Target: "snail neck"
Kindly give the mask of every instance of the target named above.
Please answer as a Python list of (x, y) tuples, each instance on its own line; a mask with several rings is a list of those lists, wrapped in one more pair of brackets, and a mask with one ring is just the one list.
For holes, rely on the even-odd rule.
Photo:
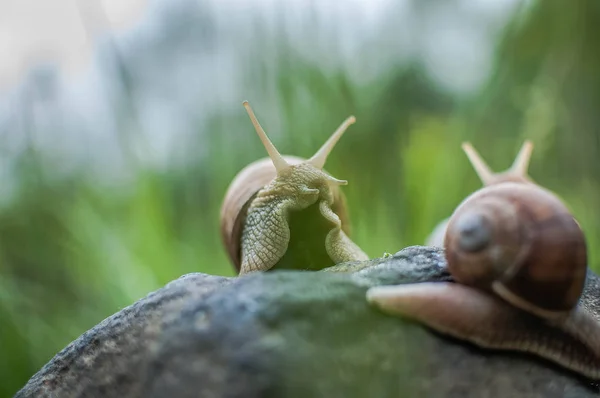
[(289, 214), (290, 238), (288, 249), (284, 255), (272, 269), (318, 270), (335, 265), (334, 261), (328, 256), (324, 242), (327, 235), (331, 229), (331, 223), (323, 217), (319, 209), (319, 201), (300, 211), (291, 211)]

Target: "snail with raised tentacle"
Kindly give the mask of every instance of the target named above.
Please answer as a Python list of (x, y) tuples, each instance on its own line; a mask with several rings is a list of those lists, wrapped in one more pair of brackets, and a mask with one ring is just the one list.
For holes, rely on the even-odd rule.
[(323, 170), (327, 157), (343, 133), (356, 119), (352, 116), (348, 117), (311, 159), (281, 155), (269, 139), (259, 123), (247, 101), (243, 102), (257, 133), (270, 157), (252, 163), (239, 172), (228, 188), (221, 209), (221, 235), (229, 257), (240, 275), (255, 271), (266, 271), (275, 267), (283, 268), (319, 269), (347, 261), (367, 260), (368, 256), (349, 238), (349, 221), (344, 196), (339, 187), (348, 182), (336, 179)]
[(367, 291), (367, 300), (384, 312), (413, 319), (439, 332), (488, 348), (526, 352), (539, 356), (594, 380), (600, 379), (600, 322), (579, 304), (587, 274), (587, 252), (585, 238), (579, 225), (563, 203), (552, 193), (534, 183), (526, 174), (532, 147), (531, 142), (526, 142), (511, 169), (503, 173), (494, 174), (468, 142), (462, 146), (485, 186), (468, 197), (459, 205), (451, 217), (445, 231), (444, 246), (448, 269), (455, 282), (429, 282), (406, 285), (375, 287)]
[[(462, 147), (482, 181), (484, 186), (487, 186), (504, 182), (532, 182), (527, 173), (528, 165), (533, 147), (531, 141), (526, 141), (522, 147), (513, 164), (508, 170), (500, 173), (493, 173), (477, 153), (470, 143), (464, 143)], [(426, 240), (425, 245), (430, 246), (443, 247), (446, 229), (451, 218), (447, 218), (438, 224), (430, 235)]]

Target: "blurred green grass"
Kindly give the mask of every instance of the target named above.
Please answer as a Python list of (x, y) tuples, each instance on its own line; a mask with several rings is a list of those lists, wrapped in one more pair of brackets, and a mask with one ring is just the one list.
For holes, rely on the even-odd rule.
[[(240, 103), (247, 98), (280, 152), (309, 157), (349, 113), (358, 119), (336, 147), (326, 167), (336, 177), (350, 180), (344, 189), (348, 197), (355, 240), (372, 257), (422, 243), (440, 220), (448, 216), (466, 195), (482, 186), (461, 150), (460, 142), (470, 140), (495, 171), (508, 168), (525, 138), (536, 144), (529, 173), (539, 183), (559, 194), (573, 210), (587, 235), (591, 267), (599, 271), (598, 240), (600, 231), (600, 27), (596, 23), (600, 7), (590, 0), (566, 9), (557, 1), (537, 2), (515, 16), (498, 43), (493, 78), (475, 98), (465, 99), (448, 94), (424, 77), (421, 64), (391, 69), (375, 82), (358, 84), (342, 70), (325, 74), (317, 62), (307, 60), (286, 47), (284, 39), (279, 45), (280, 57), (248, 66), (248, 78), (256, 83), (250, 96), (240, 99), (237, 113), (213, 113), (206, 140), (184, 143), (190, 154), (206, 152), (208, 155), (175, 170), (157, 171), (130, 161), (134, 179), (124, 187), (105, 188), (84, 171), (62, 179), (32, 150), (21, 154), (20, 166), (14, 171), (21, 184), (12, 201), (0, 213), (0, 396), (10, 395), (67, 343), (106, 317), (187, 272), (235, 275), (219, 240), (219, 206), (229, 182), (244, 165), (266, 155)], [(135, 122), (134, 111), (123, 112), (123, 135)], [(260, 106), (256, 98), (273, 95), (269, 102), (279, 106)]]

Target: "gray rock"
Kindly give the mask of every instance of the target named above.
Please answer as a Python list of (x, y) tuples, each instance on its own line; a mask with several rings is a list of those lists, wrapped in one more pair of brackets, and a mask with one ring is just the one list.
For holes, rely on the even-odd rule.
[[(423, 247), (409, 247), (391, 257), (362, 263), (347, 263), (322, 272), (282, 271), (254, 274), (238, 278), (217, 277), (198, 273), (184, 276), (105, 320), (69, 345), (33, 376), (16, 397), (168, 397), (561, 397), (600, 397), (598, 386), (547, 362), (525, 355), (484, 350), (437, 334), (417, 324), (383, 314), (368, 306), (365, 299), (366, 288), (377, 285), (445, 280), (449, 278), (441, 250)], [(600, 282), (596, 275), (591, 273), (583, 301), (586, 306), (599, 315)]]

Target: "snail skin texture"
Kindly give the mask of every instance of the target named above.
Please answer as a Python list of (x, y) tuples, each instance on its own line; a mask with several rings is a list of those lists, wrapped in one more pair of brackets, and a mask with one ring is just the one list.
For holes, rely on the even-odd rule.
[(493, 174), (469, 143), (463, 144), (463, 148), (484, 184), (483, 188), (466, 198), (457, 208), (448, 222), (445, 233), (444, 246), (447, 263), (454, 282), (431, 282), (393, 286), (375, 287), (368, 290), (366, 299), (385, 313), (413, 319), (439, 332), (487, 348), (525, 352), (537, 355), (593, 380), (600, 380), (600, 322), (579, 304), (587, 274), (587, 254), (585, 238), (578, 224), (564, 205), (554, 194), (532, 182), (526, 174), (533, 144), (526, 141), (512, 167), (507, 172)]
[(230, 259), (240, 275), (257, 271), (266, 271), (273, 268), (320, 269), (343, 262), (367, 260), (368, 256), (349, 238), (349, 222), (344, 195), (339, 188), (348, 182), (336, 179), (323, 170), (327, 157), (344, 132), (356, 119), (352, 116), (348, 117), (311, 159), (281, 155), (269, 139), (256, 118), (248, 102), (244, 101), (244, 106), (269, 156), (252, 163), (239, 172), (228, 188), (221, 209), (221, 237)]

